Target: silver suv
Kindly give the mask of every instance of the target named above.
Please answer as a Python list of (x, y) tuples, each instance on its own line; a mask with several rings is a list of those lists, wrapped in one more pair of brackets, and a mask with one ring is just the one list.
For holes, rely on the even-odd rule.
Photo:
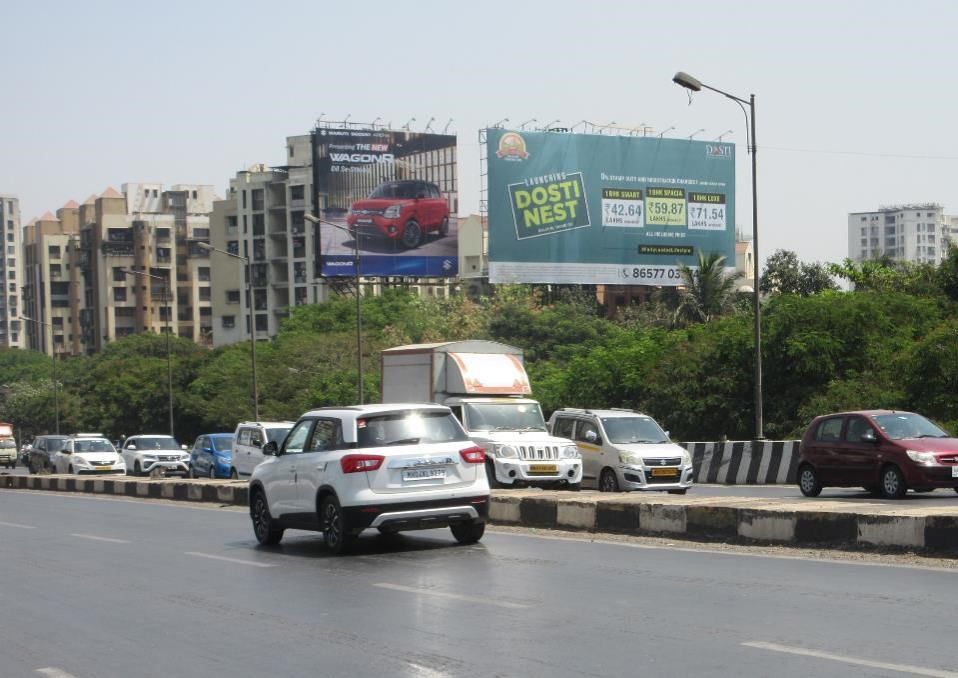
[(294, 423), (290, 421), (274, 422), (266, 422), (246, 421), (238, 424), (234, 434), (232, 460), (230, 472), (230, 477), (234, 479), (250, 476), (255, 468), (265, 459), (263, 452), (264, 445), (269, 442), (274, 442), (277, 447), (281, 446)]
[(583, 483), (594, 483), (600, 491), (611, 492), (626, 490), (659, 490), (683, 495), (692, 484), (694, 472), (691, 455), (682, 447), (671, 442), (667, 433), (650, 417), (637, 411), (622, 409), (601, 410), (564, 408), (554, 412), (549, 421), (549, 430), (554, 435), (572, 439), (576, 444), (582, 457), (583, 471)]

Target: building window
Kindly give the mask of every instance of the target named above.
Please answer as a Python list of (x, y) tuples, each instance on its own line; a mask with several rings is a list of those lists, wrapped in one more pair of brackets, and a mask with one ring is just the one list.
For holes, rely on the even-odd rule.
[(291, 200), (304, 200), (304, 185), (291, 185), (290, 188), (290, 196)]
[(226, 293), (226, 304), (240, 304), (240, 290), (227, 290)]
[(199, 239), (208, 240), (210, 236), (210, 229), (206, 228), (195, 228), (193, 232), (193, 238)]
[(194, 190), (192, 192), (192, 199), (195, 200), (197, 199), (197, 192), (198, 191)]
[(210, 281), (210, 267), (197, 267), (197, 276), (200, 281)]
[(62, 268), (60, 264), (50, 264), (49, 271), (50, 269), (50, 278), (59, 278), (62, 273)]
[(209, 287), (200, 287), (198, 290), (198, 297), (200, 301), (210, 301), (211, 296)]
[(239, 251), (238, 241), (235, 240), (227, 241), (227, 245), (226, 249), (229, 253), (234, 255), (238, 255)]
[(123, 268), (119, 267), (113, 267), (113, 282), (125, 282), (126, 278), (126, 275)]
[(231, 329), (235, 328), (235, 316), (231, 315), (223, 316), (221, 321), (223, 329)]
[(127, 299), (127, 289), (124, 287), (114, 287), (113, 290), (113, 297), (114, 301), (119, 302), (125, 302)]

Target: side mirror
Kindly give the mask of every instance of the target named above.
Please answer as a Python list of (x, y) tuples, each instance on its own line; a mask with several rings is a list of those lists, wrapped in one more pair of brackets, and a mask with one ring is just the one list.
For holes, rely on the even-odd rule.
[(180, 446), (181, 450), (187, 450), (187, 445), (185, 444), (181, 444)]
[(591, 430), (586, 432), (585, 439), (590, 443), (597, 444), (599, 440), (599, 437), (596, 431)]
[(278, 456), (278, 449), (277, 445), (274, 441), (270, 441), (265, 444), (262, 449), (264, 455), (271, 456)]
[(877, 443), (877, 438), (873, 430), (869, 430), (862, 434), (861, 439), (862, 442), (873, 443)]
[(65, 447), (58, 450), (63, 454), (68, 455), (72, 453), (68, 447)]

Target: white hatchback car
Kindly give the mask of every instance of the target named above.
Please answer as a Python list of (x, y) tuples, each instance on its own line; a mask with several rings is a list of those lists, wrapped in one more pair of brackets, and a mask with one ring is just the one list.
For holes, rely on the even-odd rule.
[(120, 451), (126, 464), (127, 472), (135, 476), (148, 475), (155, 471), (167, 475), (178, 475), (185, 478), (189, 472), (189, 465), (190, 455), (186, 450), (186, 446), (178, 443), (172, 436), (155, 434), (156, 435), (137, 435), (126, 438)]
[(693, 484), (694, 470), (692, 459), (688, 451), (670, 441), (668, 435), (651, 417), (635, 411), (623, 409), (592, 410), (564, 408), (554, 412), (549, 421), (550, 432), (554, 435), (571, 438), (576, 444), (582, 456), (584, 483), (594, 481), (599, 491), (612, 492), (635, 490), (659, 490), (674, 494), (685, 494)]
[(111, 442), (98, 434), (77, 434), (67, 438), (61, 443), (61, 447), (53, 453), (53, 463), (57, 473), (88, 474), (125, 473), (126, 469), (124, 462)]
[(300, 418), (280, 447), (274, 441), (264, 445), (266, 460), (254, 469), (249, 486), (250, 512), (256, 538), (263, 544), (278, 544), (286, 528), (323, 531), (327, 547), (335, 554), (343, 553), (365, 528), (376, 528), (385, 533), (448, 526), (459, 543), (473, 543), (482, 538), (489, 507), (489, 487), (485, 472), (483, 449), (472, 443), (447, 406), (420, 404), (381, 404), (311, 410)]

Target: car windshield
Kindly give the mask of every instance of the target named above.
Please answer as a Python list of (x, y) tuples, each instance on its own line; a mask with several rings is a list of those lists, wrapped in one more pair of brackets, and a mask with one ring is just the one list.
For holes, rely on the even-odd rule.
[(602, 423), (610, 442), (617, 444), (640, 443), (661, 443), (668, 442), (668, 437), (655, 421), (648, 417), (640, 417), (625, 417), (603, 418)]
[(226, 436), (219, 436), (211, 437), (212, 446), (215, 451), (231, 451), (233, 443), (233, 435)]
[(74, 444), (74, 450), (76, 453), (99, 452), (111, 452), (116, 451), (109, 441), (101, 439), (94, 439), (84, 440), (76, 440)]
[(538, 404), (526, 402), (506, 402), (484, 403), (464, 403), (465, 419), (470, 430), (480, 431), (511, 430), (546, 431), (545, 422)]
[(131, 442), (135, 445), (136, 449), (143, 450), (179, 450), (181, 445), (172, 437), (166, 436), (164, 437), (150, 437), (138, 438)]
[(46, 439), (46, 450), (59, 450), (65, 445), (69, 438), (63, 437), (52, 437)]
[(265, 429), (268, 442), (276, 442), (277, 447), (281, 447), (287, 435), (293, 426), (289, 425), (290, 426), (269, 428)]
[(0, 448), (15, 448), (16, 444), (14, 440), (8, 439), (0, 440)]
[(370, 199), (394, 199), (398, 198), (405, 199), (414, 199), (416, 196), (416, 185), (411, 182), (388, 182), (377, 187), (369, 196)]
[(951, 436), (927, 419), (920, 415), (912, 413), (896, 413), (884, 415), (873, 416), (875, 423), (879, 426), (886, 436), (894, 440), (922, 438), (930, 437), (941, 438), (947, 438)]
[(438, 411), (406, 411), (359, 418), (357, 422), (357, 447), (373, 447), (391, 445), (431, 443), (468, 440), (465, 433), (451, 413)]

